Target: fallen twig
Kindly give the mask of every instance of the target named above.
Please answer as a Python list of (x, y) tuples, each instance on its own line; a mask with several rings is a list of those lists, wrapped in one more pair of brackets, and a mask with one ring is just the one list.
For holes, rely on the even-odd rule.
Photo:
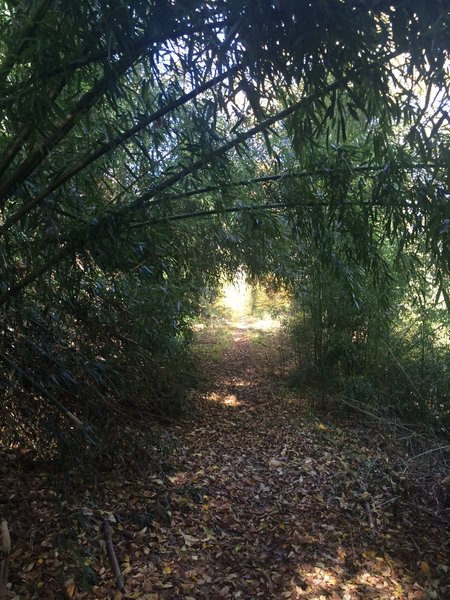
[(401, 474), (403, 476), (407, 470), (410, 466), (410, 463), (416, 459), (431, 453), (433, 452), (447, 450), (450, 448), (450, 445), (445, 445), (447, 446), (442, 446), (430, 449), (414, 456), (409, 458), (407, 461), (406, 467), (404, 469)]
[(174, 484), (168, 475), (166, 474), (162, 468), (161, 464), (156, 460), (146, 448), (143, 448), (144, 453), (155, 467), (158, 471), (161, 477), (170, 487), (174, 487)]
[(9, 558), (11, 550), (11, 543), (9, 531), (7, 523), (4, 519), (1, 523), (0, 528), (2, 542), (2, 546), (0, 548), (1, 563), (0, 572), (0, 600), (5, 600), (8, 596), (8, 591), (7, 586), (8, 580)]
[(392, 498), (390, 498), (380, 503), (377, 503), (377, 504), (376, 508), (378, 509), (382, 507), (392, 503), (396, 501), (402, 497), (400, 496), (396, 496)]
[(450, 523), (449, 519), (447, 519), (424, 507), (419, 505), (413, 504), (409, 502), (402, 500), (401, 502), (406, 505), (410, 507), (423, 512), (433, 517), (437, 520), (448, 525)]
[(364, 507), (366, 511), (368, 517), (369, 525), (372, 537), (375, 538), (376, 536), (376, 532), (374, 515), (369, 502), (365, 501), (364, 503)]
[(103, 522), (105, 539), (108, 556), (111, 566), (114, 575), (116, 579), (116, 585), (119, 590), (122, 591), (124, 590), (124, 580), (118, 563), (117, 558), (114, 547), (112, 537), (112, 529), (107, 518), (103, 518)]

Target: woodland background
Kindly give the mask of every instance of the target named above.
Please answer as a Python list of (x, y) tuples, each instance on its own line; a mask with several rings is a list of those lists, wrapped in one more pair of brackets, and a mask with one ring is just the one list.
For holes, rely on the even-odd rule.
[(0, 3), (1, 221), (0, 225), (2, 440), (74, 457), (123, 435), (123, 415), (172, 417), (181, 409), (185, 374), (177, 366), (192, 336), (192, 325), (208, 298), (214, 297), (223, 280), (241, 269), (268, 288), (288, 290), (291, 300), (290, 329), (301, 360), (302, 376), (326, 382), (363, 402), (378, 402), (396, 413), (421, 415), (434, 429), (449, 425), (449, 203), (448, 4), (447, 0), (290, 2), (194, 1), (69, 2), (27, 1)]
[[(7, 589), (8, 569), (0, 574), (0, 595), (39, 598), (129, 597), (134, 598), (247, 597), (298, 598), (314, 585), (313, 574), (330, 559), (334, 598), (368, 597), (369, 582), (375, 597), (447, 598), (444, 525), (448, 523), (448, 440), (450, 420), (450, 203), (449, 0), (94, 0), (0, 0), (0, 428), (2, 488), (0, 503), (12, 531), (11, 582)], [(244, 335), (233, 353), (220, 346), (220, 331), (201, 354), (191, 344), (201, 323), (215, 322), (213, 303), (238, 273), (254, 286), (254, 311), (270, 309), (284, 323), (278, 349), (285, 371), (282, 385)], [(224, 414), (203, 401), (202, 411), (189, 400), (212, 368), (218, 392), (233, 396), (220, 378), (230, 370), (237, 382), (247, 359), (255, 381), (246, 385), (242, 410)], [(113, 593), (103, 538), (109, 530), (124, 553)], [(288, 396), (274, 402), (286, 379), (309, 401), (299, 417)], [(182, 485), (170, 479), (171, 451), (189, 475)], [(290, 572), (296, 555), (303, 566), (302, 579)], [(265, 508), (260, 515), (249, 501), (260, 494)], [(169, 426), (178, 430), (185, 446), (178, 450)], [(368, 422), (371, 429), (353, 430), (354, 418)], [(9, 553), (2, 524), (3, 566)], [(132, 573), (134, 584), (126, 588), (120, 578)], [(355, 583), (358, 569), (373, 579)], [(176, 423), (190, 415), (188, 432)], [(192, 547), (197, 549), (202, 562), (192, 563)], [(224, 364), (211, 367), (214, 351)], [(261, 289), (271, 300), (260, 307)], [(264, 333), (261, 343), (271, 346), (273, 338)], [(243, 499), (234, 509), (227, 497)], [(346, 426), (331, 420), (345, 414)], [(219, 567), (216, 580), (204, 574)], [(234, 464), (239, 443), (243, 460)], [(252, 576), (238, 570), (252, 564)], [(219, 441), (224, 454), (215, 462)], [(276, 447), (279, 434), (289, 441)], [(304, 529), (293, 532), (295, 518)]]
[(194, 325), (226, 280), (243, 270), (250, 281), (287, 296), (289, 342), (297, 352), (297, 382), (315, 386), (324, 404), (329, 396), (377, 409), (387, 416), (425, 423), (434, 436), (448, 436), (450, 380), (449, 311), (450, 228), (449, 47), (449, 6), (447, 0), (252, 1), (232, 0), (163, 2), (156, 0), (69, 2), (62, 0), (25, 0), (0, 2), (0, 165), (1, 441), (5, 449), (16, 447), (66, 468), (99, 462), (136, 460), (137, 447), (150, 454), (145, 422), (168, 422), (185, 410), (184, 393), (194, 379), (188, 351)]

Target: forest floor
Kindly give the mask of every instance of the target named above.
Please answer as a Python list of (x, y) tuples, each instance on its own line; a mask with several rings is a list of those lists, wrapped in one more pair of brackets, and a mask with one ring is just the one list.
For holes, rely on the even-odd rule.
[[(277, 599), (442, 599), (450, 597), (448, 510), (439, 496), (443, 475), (433, 472), (433, 452), (411, 461), (406, 454), (415, 435), (362, 417), (315, 411), (310, 393), (295, 393), (285, 385), (289, 365), (281, 333), (264, 321), (245, 319), (199, 333), (196, 353), (203, 370), (199, 386), (191, 393), (191, 417), (170, 427), (173, 471), (164, 476), (151, 473), (104, 481), (101, 496), (92, 489), (62, 503), (58, 511), (46, 473), (18, 473), (14, 483), (3, 468), (4, 491), (16, 498), (8, 513), (13, 543), (10, 565), (11, 598), (23, 600), (42, 598), (98, 598), (154, 600)], [(124, 590), (117, 590), (105, 548), (102, 520), (106, 517), (111, 525), (113, 543), (124, 581)], [(78, 563), (64, 563), (69, 538)], [(82, 591), (83, 582), (95, 582), (90, 591)]]

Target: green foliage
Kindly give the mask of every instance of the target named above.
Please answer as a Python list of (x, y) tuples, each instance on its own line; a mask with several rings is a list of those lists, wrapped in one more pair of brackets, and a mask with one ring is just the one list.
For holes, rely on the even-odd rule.
[(297, 355), (296, 383), (302, 385), (319, 384), (327, 394), (339, 394), (350, 400), (373, 405), (404, 419), (425, 422), (438, 431), (444, 431), (450, 423), (449, 368), (450, 348), (448, 334), (450, 321), (449, 313), (429, 274), (422, 272), (410, 273), (408, 283), (399, 272), (390, 279), (390, 286), (374, 287), (370, 273), (360, 272), (358, 279), (359, 296), (357, 303), (343, 280), (330, 270), (322, 270), (319, 277), (308, 280), (310, 284), (296, 291), (294, 309), (286, 325)]
[(34, 439), (43, 426), (56, 441), (59, 431), (93, 437), (75, 419), (100, 425), (122, 416), (132, 402), (139, 413), (174, 416), (180, 403), (176, 366), (191, 337), (191, 326), (205, 296), (219, 287), (222, 277), (244, 267), (252, 279), (270, 279), (275, 287), (287, 282), (310, 303), (315, 340), (327, 322), (329, 339), (321, 339), (314, 353), (324, 358), (328, 346), (352, 348), (350, 330), (370, 326), (368, 305), (373, 294), (377, 323), (390, 295), (389, 269), (400, 271), (400, 264), (420, 250), (433, 266), (433, 274), (443, 296), (450, 263), (448, 176), (448, 15), (445, 2), (388, 2), (327, 0), (323, 2), (218, 0), (213, 2), (122, 2), (69, 3), (62, 0), (37, 0), (30, 2), (0, 2), (0, 301), (2, 308), (2, 384), (6, 399), (4, 412), (10, 423), (7, 435)]

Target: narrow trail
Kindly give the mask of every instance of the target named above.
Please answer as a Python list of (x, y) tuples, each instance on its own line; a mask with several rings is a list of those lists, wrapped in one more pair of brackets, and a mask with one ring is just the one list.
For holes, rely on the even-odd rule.
[[(396, 431), (356, 417), (344, 421), (315, 414), (308, 399), (285, 388), (281, 355), (283, 340), (276, 331), (264, 330), (265, 324), (243, 319), (224, 329), (202, 331), (197, 344), (198, 363), (203, 369), (201, 385), (192, 392), (190, 417), (169, 429), (175, 447), (167, 462), (173, 467), (166, 477), (155, 473), (153, 464), (124, 473), (112, 473), (95, 487), (84, 487), (63, 502), (53, 490), (49, 474), (39, 470), (13, 470), (6, 464), (0, 464), (3, 487), (8, 493), (7, 513), (12, 532), (13, 550), (10, 563), (11, 599), (16, 600), (79, 600), (102, 599), (173, 600), (332, 599), (336, 600), (377, 599), (445, 599), (450, 598), (448, 512), (437, 513), (438, 476), (433, 471), (434, 454), (426, 454), (420, 459), (429, 469), (430, 478), (420, 488), (412, 474), (417, 463), (408, 461)], [(119, 567), (125, 582), (124, 591), (118, 592), (105, 547), (102, 523), (106, 517), (110, 521)]]
[[(231, 343), (205, 374), (211, 382), (196, 397), (197, 410), (194, 421), (174, 430), (180, 444), (176, 459), (179, 470), (174, 479), (177, 491), (172, 497), (172, 523), (169, 531), (164, 528), (159, 567), (154, 575), (166, 574), (167, 580), (154, 598), (180, 599), (323, 598), (444, 598), (446, 566), (445, 531), (436, 523), (430, 524), (429, 515), (416, 515), (413, 528), (410, 514), (396, 515), (398, 490), (390, 475), (388, 459), (383, 453), (384, 436), (367, 441), (363, 431), (345, 431), (306, 417), (303, 401), (282, 393), (281, 382), (272, 374), (277, 352), (274, 335), (265, 334), (262, 344), (252, 340), (251, 321), (241, 321), (234, 327)], [(376, 523), (370, 524), (377, 501)], [(205, 347), (212, 341), (207, 337), (202, 341)]]

